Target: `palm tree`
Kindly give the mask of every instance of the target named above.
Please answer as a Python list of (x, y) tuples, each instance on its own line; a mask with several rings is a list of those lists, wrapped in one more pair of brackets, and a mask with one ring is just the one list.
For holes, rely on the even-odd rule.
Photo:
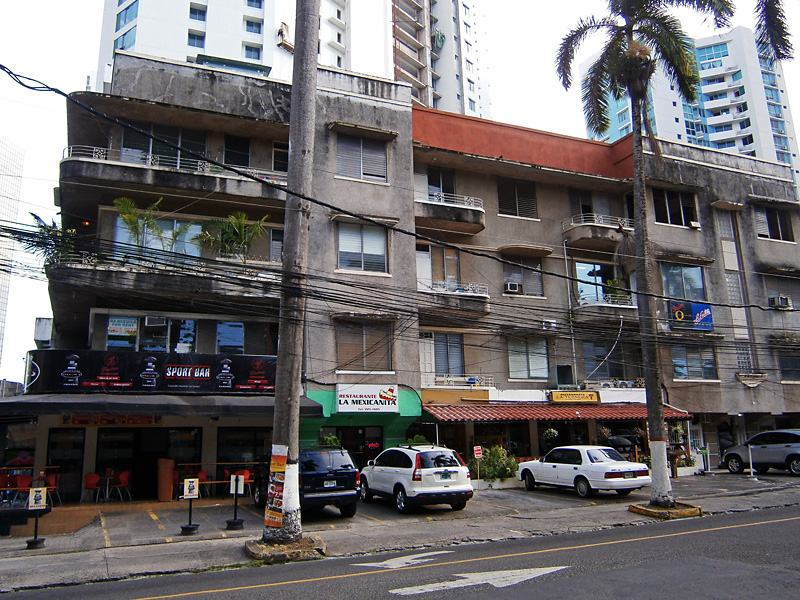
[(114, 200), (113, 203), (119, 211), (119, 218), (128, 230), (136, 245), (141, 248), (147, 247), (147, 237), (151, 236), (160, 240), (164, 232), (159, 225), (155, 213), (158, 209), (162, 198), (142, 211), (132, 199), (125, 197), (121, 197)]
[(219, 249), (222, 253), (237, 257), (245, 265), (249, 250), (254, 242), (261, 238), (267, 231), (266, 224), (270, 217), (266, 215), (256, 222), (249, 222), (246, 213), (237, 211), (231, 214), (225, 219), (214, 219), (204, 226), (202, 232), (192, 239), (203, 246)]
[(598, 57), (591, 66), (582, 84), (583, 107), (588, 125), (595, 133), (602, 133), (609, 128), (608, 96), (620, 99), (626, 94), (630, 97), (633, 129), (634, 230), (636, 254), (636, 286), (644, 370), (653, 480), (650, 505), (662, 507), (674, 506), (667, 461), (667, 439), (664, 421), (658, 358), (655, 300), (652, 295), (654, 271), (647, 250), (647, 207), (645, 199), (645, 159), (643, 145), (642, 125), (650, 81), (659, 66), (688, 102), (695, 100), (698, 78), (692, 43), (683, 31), (680, 22), (668, 12), (670, 8), (689, 7), (713, 17), (717, 26), (725, 26), (733, 12), (731, 0), (608, 0), (608, 15), (598, 19), (591, 17), (581, 19), (562, 41), (557, 54), (556, 72), (567, 90), (572, 84), (572, 65), (577, 49), (588, 36), (597, 33), (606, 33), (607, 40)]
[(19, 234), (18, 240), (26, 250), (42, 258), (47, 265), (59, 262), (75, 253), (76, 230), (65, 230), (54, 220), (49, 224), (34, 213), (29, 213), (35, 222), (37, 232), (29, 234)]
[(756, 27), (757, 40), (761, 44), (770, 48), (776, 60), (787, 60), (792, 58), (793, 50), (787, 25), (782, 0), (757, 0), (755, 11), (757, 20)]

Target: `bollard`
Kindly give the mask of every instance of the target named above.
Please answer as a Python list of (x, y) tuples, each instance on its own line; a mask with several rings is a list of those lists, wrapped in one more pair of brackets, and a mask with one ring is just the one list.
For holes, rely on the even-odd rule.
[(181, 535), (191, 535), (197, 533), (199, 525), (192, 522), (193, 500), (198, 497), (199, 485), (199, 479), (184, 479), (184, 493), (182, 499), (189, 499), (188, 522), (186, 525), (181, 525)]
[(240, 475), (234, 475), (232, 479), (232, 485), (234, 497), (234, 512), (233, 519), (229, 519), (226, 521), (228, 530), (239, 530), (243, 529), (243, 519), (237, 519), (239, 490), (239, 483)]

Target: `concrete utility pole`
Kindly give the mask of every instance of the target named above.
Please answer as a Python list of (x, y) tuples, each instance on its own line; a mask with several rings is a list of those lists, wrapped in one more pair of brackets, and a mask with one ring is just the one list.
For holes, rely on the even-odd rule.
[(296, 0), (295, 45), (291, 99), (288, 179), (283, 254), (283, 269), (277, 362), (275, 409), (270, 480), (263, 541), (284, 543), (299, 540), (302, 534), (298, 484), (299, 406), (302, 393), (302, 376), (306, 278), (307, 271), (310, 203), (288, 192), (310, 197), (313, 191), (313, 167), (317, 78), (317, 63), (319, 0)]

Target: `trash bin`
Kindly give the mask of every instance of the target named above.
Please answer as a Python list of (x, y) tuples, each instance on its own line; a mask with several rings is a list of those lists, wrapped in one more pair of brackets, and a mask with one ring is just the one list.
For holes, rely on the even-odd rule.
[(158, 459), (157, 466), (158, 500), (162, 502), (168, 502), (172, 501), (173, 490), (175, 470), (175, 461), (170, 459)]

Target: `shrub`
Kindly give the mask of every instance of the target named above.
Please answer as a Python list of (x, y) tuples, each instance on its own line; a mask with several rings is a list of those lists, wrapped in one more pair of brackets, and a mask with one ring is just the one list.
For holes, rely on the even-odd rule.
[(324, 436), (321, 440), (321, 445), (326, 446), (337, 447), (341, 447), (341, 443), (337, 436), (333, 434)]
[(432, 444), (422, 435), (418, 434), (411, 438), (407, 438), (407, 444), (412, 445), (417, 444), (424, 445), (428, 445)]
[[(511, 478), (516, 476), (518, 464), (514, 456), (509, 456), (506, 450), (499, 446), (493, 446), (484, 450), (483, 457), (480, 462), (480, 473), (481, 479), (488, 481)], [(478, 459), (472, 458), (468, 462), (468, 466), (470, 470), (471, 477), (477, 479), (478, 475)]]

